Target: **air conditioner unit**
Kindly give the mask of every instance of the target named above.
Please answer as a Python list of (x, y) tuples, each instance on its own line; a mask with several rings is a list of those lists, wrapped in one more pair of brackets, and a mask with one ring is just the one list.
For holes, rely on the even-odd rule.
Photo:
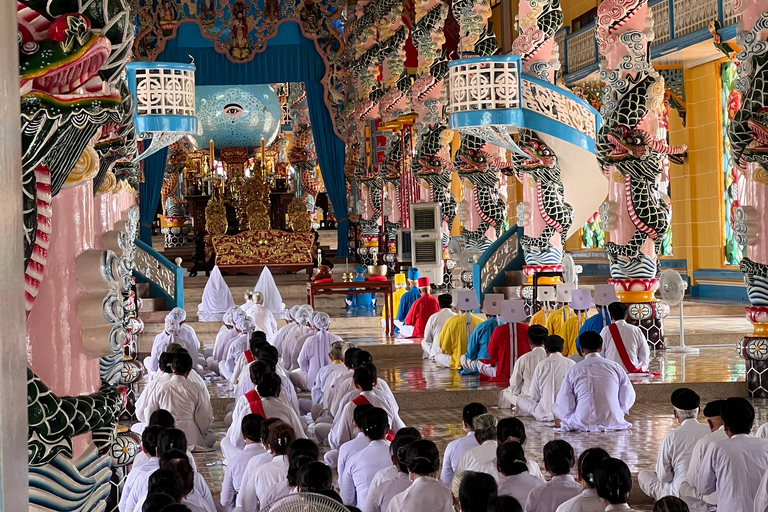
[(429, 277), (432, 283), (441, 284), (443, 277), (442, 222), (440, 204), (432, 202), (412, 203), (410, 207), (411, 229), (411, 258), (412, 266), (419, 269), (420, 276)]
[(396, 229), (397, 239), (397, 257), (399, 262), (412, 262), (411, 231), (411, 229)]

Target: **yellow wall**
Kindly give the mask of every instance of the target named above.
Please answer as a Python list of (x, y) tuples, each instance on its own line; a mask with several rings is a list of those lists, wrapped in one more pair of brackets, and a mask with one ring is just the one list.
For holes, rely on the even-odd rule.
[(599, 2), (596, 0), (566, 0), (561, 2), (564, 18), (563, 25), (570, 27), (571, 21), (597, 6)]
[(722, 177), (721, 102), (720, 96), (719, 61), (684, 70), (687, 113), (687, 125), (684, 129), (675, 119), (676, 126), (671, 125), (670, 140), (672, 144), (688, 143), (688, 163), (684, 166), (671, 165), (671, 192), (673, 208), (673, 250), (675, 257), (685, 257), (688, 261), (688, 272), (702, 268), (724, 268), (723, 247)]

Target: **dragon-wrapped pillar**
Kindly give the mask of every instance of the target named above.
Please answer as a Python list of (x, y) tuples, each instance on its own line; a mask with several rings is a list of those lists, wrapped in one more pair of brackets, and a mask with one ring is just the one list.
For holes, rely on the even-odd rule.
[[(574, 220), (574, 209), (565, 199), (565, 192), (558, 156), (535, 131), (523, 127), (519, 131), (518, 145), (522, 153), (516, 151), (512, 156), (515, 174), (523, 186), (523, 199), (517, 206), (518, 225), (524, 229), (521, 244), (525, 254), (524, 273), (528, 280), (521, 294), (528, 300), (532, 299), (533, 274), (539, 272), (561, 272), (564, 244)], [(512, 52), (522, 58), (523, 72), (545, 81), (553, 83), (560, 64), (555, 35), (562, 25), (563, 15), (559, 0), (540, 3), (522, 0), (519, 5), (518, 23), (519, 33), (512, 46)], [(544, 284), (555, 284), (560, 281), (556, 278), (544, 278), (538, 282)]]
[(746, 361), (748, 383), (751, 396), (758, 398), (768, 398), (768, 226), (765, 221), (765, 210), (768, 203), (768, 157), (765, 150), (768, 146), (768, 93), (765, 88), (768, 77), (768, 5), (765, 1), (747, 0), (735, 0), (734, 4), (735, 10), (743, 15), (738, 27), (737, 44), (742, 50), (736, 55), (737, 71), (736, 91), (741, 95), (741, 105), (729, 127), (728, 133), (733, 161), (743, 170), (746, 180), (744, 201), (734, 213), (734, 229), (738, 243), (746, 247), (746, 254), (739, 264), (746, 283), (750, 306), (746, 308), (746, 317), (753, 325), (753, 332), (745, 336), (739, 343), (739, 351)]
[(601, 223), (611, 235), (605, 248), (610, 264), (611, 280), (620, 299), (629, 305), (629, 320), (640, 326), (652, 348), (664, 348), (662, 320), (669, 309), (654, 297), (659, 285), (659, 265), (657, 259), (665, 235), (670, 227), (671, 209), (660, 194), (659, 187), (665, 157), (685, 152), (685, 147), (669, 147), (664, 140), (657, 138), (659, 112), (664, 98), (664, 80), (654, 69), (650, 59), (649, 50), (653, 37), (652, 13), (646, 0), (625, 1), (605, 0), (598, 8), (596, 31), (601, 79), (605, 83), (603, 97), (603, 126), (599, 131), (596, 143), (596, 155), (609, 184), (608, 200), (600, 207)]
[(161, 198), (163, 215), (161, 225), (161, 231), (164, 236), (165, 248), (182, 247), (186, 242), (190, 229), (186, 224), (189, 219), (186, 207), (187, 201), (180, 197), (181, 191), (181, 184), (188, 154), (196, 149), (190, 137), (184, 137), (170, 146), (169, 146), (164, 178), (161, 190)]

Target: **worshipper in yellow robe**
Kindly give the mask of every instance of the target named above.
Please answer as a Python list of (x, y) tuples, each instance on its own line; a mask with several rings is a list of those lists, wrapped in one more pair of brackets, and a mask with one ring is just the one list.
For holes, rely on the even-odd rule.
[[(397, 314), (399, 307), (401, 297), (406, 293), (406, 276), (402, 273), (394, 275), (394, 282), (395, 290), (392, 295), (393, 305), (392, 317), (394, 318)], [(381, 315), (382, 327), (386, 328), (385, 321), (385, 315), (386, 309), (382, 307)]]
[(457, 307), (462, 313), (448, 319), (440, 332), (439, 341), (441, 353), (435, 356), (435, 362), (439, 365), (456, 370), (461, 369), (461, 356), (466, 353), (469, 338), (477, 326), (484, 320), (470, 312), (480, 306), (474, 291), (470, 290), (463, 290), (458, 292)]
[(529, 326), (538, 325), (546, 327), (549, 314), (553, 311), (551, 309), (547, 308), (542, 305), (542, 308), (532, 316), (529, 322)]
[[(545, 326), (551, 335), (556, 335), (562, 337), (565, 342), (562, 354), (565, 358), (577, 353), (576, 346), (576, 340), (579, 330), (579, 318), (574, 310), (567, 305), (563, 305), (561, 309), (554, 310), (548, 317)], [(584, 311), (581, 312), (581, 325), (588, 319)]]

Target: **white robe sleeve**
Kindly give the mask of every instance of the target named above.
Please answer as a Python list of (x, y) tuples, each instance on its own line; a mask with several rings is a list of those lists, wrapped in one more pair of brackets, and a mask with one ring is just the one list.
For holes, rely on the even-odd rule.
[(530, 388), (528, 393), (531, 400), (537, 403), (541, 400), (542, 394), (542, 382), (546, 377), (543, 370), (544, 366), (541, 362), (534, 371)]
[(704, 495), (711, 494), (716, 491), (717, 477), (715, 466), (715, 443), (710, 443), (710, 444), (703, 458), (698, 475), (696, 475), (694, 485), (698, 492)]
[(329, 434), (329, 443), (331, 448), (337, 450), (345, 443), (353, 438), (353, 434), (351, 425), (353, 416), (354, 404), (350, 402), (350, 403), (346, 405), (340, 414), (334, 419), (334, 423), (332, 429)]
[(566, 375), (563, 381), (559, 392), (556, 399), (555, 408), (555, 416), (562, 420), (566, 420), (574, 414), (576, 410), (576, 400), (574, 388), (571, 379), (572, 372), (570, 370)]
[(657, 477), (661, 483), (671, 483), (674, 479), (674, 464), (672, 458), (670, 443), (670, 436), (666, 435), (663, 439), (659, 452), (657, 460), (656, 469)]
[(635, 404), (636, 394), (634, 388), (626, 373), (623, 369), (617, 369), (616, 373), (619, 379), (619, 403), (624, 413), (628, 415), (630, 408)]
[(206, 398), (202, 391), (197, 385), (194, 386), (198, 393), (198, 402), (195, 409), (195, 421), (201, 433), (205, 434), (208, 430), (213, 420), (213, 412), (210, 400)]
[(236, 506), (239, 507), (244, 511), (248, 511), (257, 510), (259, 502), (256, 490), (256, 484), (252, 474), (250, 474), (246, 471), (243, 476), (241, 484), (241, 490), (236, 499)]
[(768, 473), (767, 471), (761, 480), (755, 498), (753, 512), (768, 512)]

